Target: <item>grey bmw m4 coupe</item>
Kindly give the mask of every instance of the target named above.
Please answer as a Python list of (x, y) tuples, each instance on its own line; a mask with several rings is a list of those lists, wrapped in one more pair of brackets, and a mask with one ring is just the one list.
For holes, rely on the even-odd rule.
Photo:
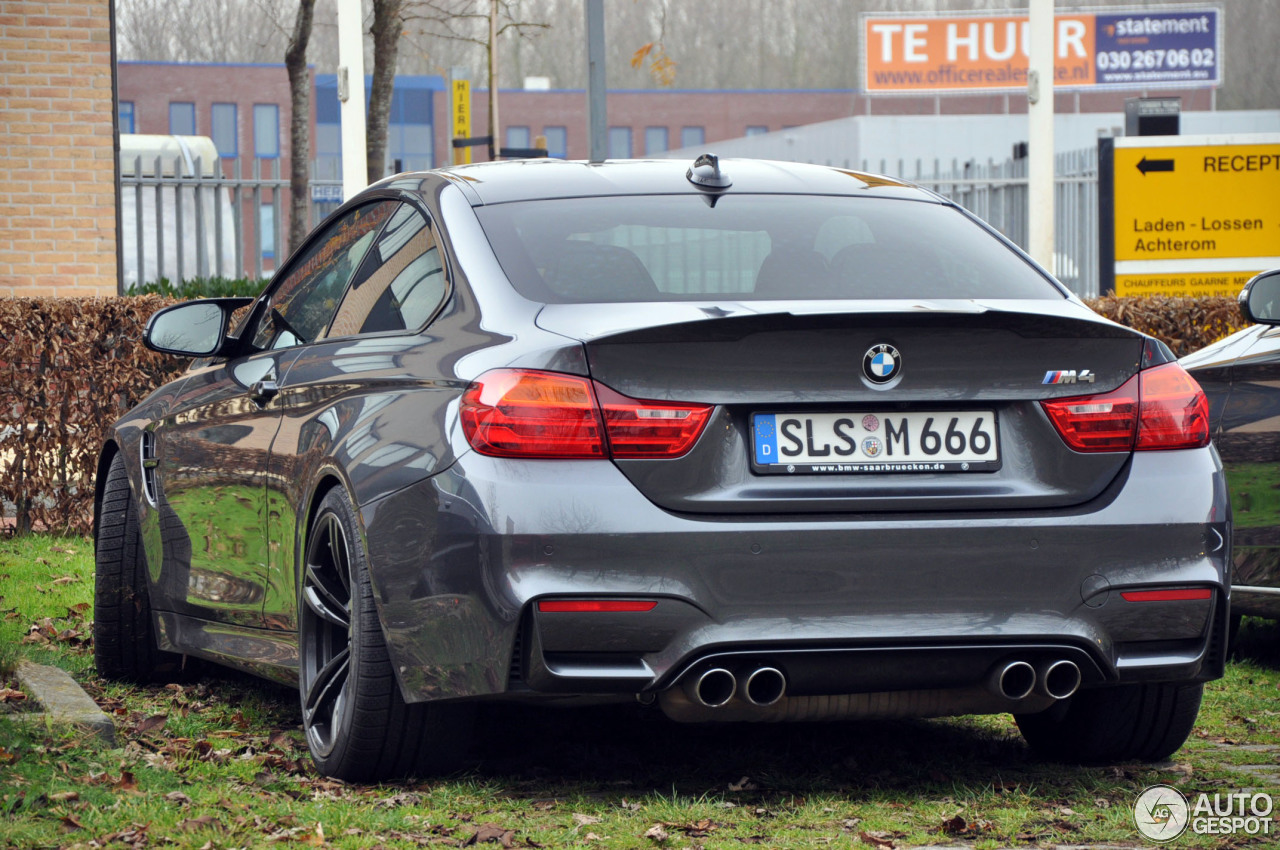
[(96, 662), (104, 676), (154, 681), (199, 658), (298, 686), (309, 749), (323, 774), (360, 782), (446, 770), (463, 751), (475, 707), (487, 700), (576, 704), (636, 700), (680, 722), (794, 721), (1012, 713), (1031, 748), (1043, 757), (1094, 762), (1163, 758), (1181, 746), (1195, 722), (1204, 683), (1224, 673), (1231, 515), (1203, 392), (1159, 341), (1100, 318), (995, 231), (943, 197), (895, 180), (841, 169), (704, 156), (688, 161), (511, 161), (392, 176), (344, 203), (286, 260), (259, 298), (192, 301), (157, 312), (146, 330), (150, 347), (196, 360), (112, 426), (101, 454), (96, 500)]

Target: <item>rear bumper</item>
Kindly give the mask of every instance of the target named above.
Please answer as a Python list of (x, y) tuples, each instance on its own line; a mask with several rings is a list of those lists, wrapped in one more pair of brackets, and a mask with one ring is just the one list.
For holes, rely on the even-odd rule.
[[(1078, 657), (1084, 687), (1143, 681), (1198, 681), (1221, 676), (1225, 645), (1230, 512), (1217, 454), (1210, 449), (1136, 454), (1125, 474), (1099, 498), (1070, 510), (961, 515), (877, 514), (794, 517), (694, 517), (669, 514), (644, 499), (610, 463), (589, 461), (507, 461), (470, 454), (434, 478), (362, 508), (373, 578), (389, 648), (408, 700), (513, 694), (632, 694), (664, 690), (688, 673), (722, 661), (787, 665), (791, 693), (832, 694), (971, 686), (1003, 658)], [(653, 599), (651, 612), (539, 613), (538, 599), (585, 598)], [(1170, 602), (1126, 601), (1125, 590), (1171, 587), (1208, 588), (1211, 598)]]

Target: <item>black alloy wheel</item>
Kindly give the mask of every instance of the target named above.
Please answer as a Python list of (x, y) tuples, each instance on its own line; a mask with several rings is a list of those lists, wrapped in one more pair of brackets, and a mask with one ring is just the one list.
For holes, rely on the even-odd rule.
[(350, 782), (372, 782), (438, 773), (453, 769), (464, 754), (469, 738), (472, 717), (469, 706), (445, 702), (406, 704), (391, 665), (375, 601), (356, 511), (340, 486), (327, 492), (319, 506), (306, 543), (299, 595), (299, 683), (304, 727), (313, 760), (322, 774)]
[(302, 589), (300, 671), (304, 728), (313, 753), (326, 758), (332, 753), (350, 703), (352, 648), (352, 577), (350, 552), (345, 533), (335, 513), (326, 512), (319, 516), (307, 547)]

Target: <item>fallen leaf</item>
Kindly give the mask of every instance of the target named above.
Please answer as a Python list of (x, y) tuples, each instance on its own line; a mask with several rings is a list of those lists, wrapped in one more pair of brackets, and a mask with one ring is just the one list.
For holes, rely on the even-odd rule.
[(55, 579), (52, 584), (56, 586), (77, 583), (81, 580), (78, 576), (69, 576), (62, 576)]
[(167, 721), (167, 715), (163, 714), (157, 714), (148, 717), (139, 722), (135, 730), (140, 733), (146, 733), (158, 730), (163, 728)]
[(651, 826), (642, 836), (648, 838), (655, 842), (660, 843), (667, 841), (669, 837), (669, 834), (661, 823)]
[(747, 776), (743, 776), (738, 782), (730, 782), (727, 789), (732, 792), (740, 792), (746, 790), (755, 790), (759, 787)]
[(475, 833), (464, 842), (462, 846), (468, 846), (485, 843), (497, 843), (506, 848), (513, 847), (514, 831), (492, 823), (485, 823), (480, 825)]
[(597, 842), (605, 840), (600, 836), (593, 832), (589, 832), (584, 836), (584, 840), (588, 842)]
[(119, 778), (111, 782), (111, 787), (113, 790), (127, 792), (135, 792), (139, 790), (134, 775), (128, 771), (122, 771)]
[(7, 702), (20, 702), (27, 699), (27, 694), (20, 690), (5, 687), (0, 689), (0, 703)]
[(574, 813), (572, 816), (574, 823), (578, 826), (583, 826), (596, 824), (602, 822), (602, 818), (578, 813)]
[(60, 821), (66, 831), (82, 829), (85, 827), (73, 815), (65, 815), (60, 818)]
[(11, 752), (0, 746), (0, 764), (10, 764), (16, 761), (18, 757), (15, 753)]
[(896, 845), (890, 837), (888, 833), (882, 832), (875, 832), (859, 831), (859, 840), (881, 850), (894, 850)]
[(51, 802), (69, 802), (79, 800), (79, 794), (75, 791), (63, 791), (48, 794), (48, 800)]
[(953, 817), (943, 821), (940, 827), (940, 831), (949, 835), (962, 835), (968, 828), (968, 822), (960, 815), (958, 814)]
[(186, 806), (192, 803), (191, 797), (180, 791), (174, 791), (165, 795), (165, 799), (173, 803)]
[(220, 826), (216, 818), (211, 815), (206, 814), (196, 817), (186, 819), (180, 822), (179, 829), (186, 831), (205, 828), (213, 826)]
[(321, 822), (316, 822), (315, 832), (298, 839), (304, 844), (312, 846), (325, 846), (326, 840)]

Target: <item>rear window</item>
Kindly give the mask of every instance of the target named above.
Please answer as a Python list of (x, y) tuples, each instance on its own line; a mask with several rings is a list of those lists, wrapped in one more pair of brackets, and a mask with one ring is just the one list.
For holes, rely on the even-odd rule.
[(476, 212), (506, 274), (524, 297), (547, 303), (580, 303), (695, 300), (726, 296), (747, 300), (931, 298), (1058, 299), (1065, 297), (1035, 269), (959, 211), (933, 203), (902, 200), (819, 196), (729, 195), (716, 198), (693, 195), (601, 197), (530, 201), (478, 207)]

